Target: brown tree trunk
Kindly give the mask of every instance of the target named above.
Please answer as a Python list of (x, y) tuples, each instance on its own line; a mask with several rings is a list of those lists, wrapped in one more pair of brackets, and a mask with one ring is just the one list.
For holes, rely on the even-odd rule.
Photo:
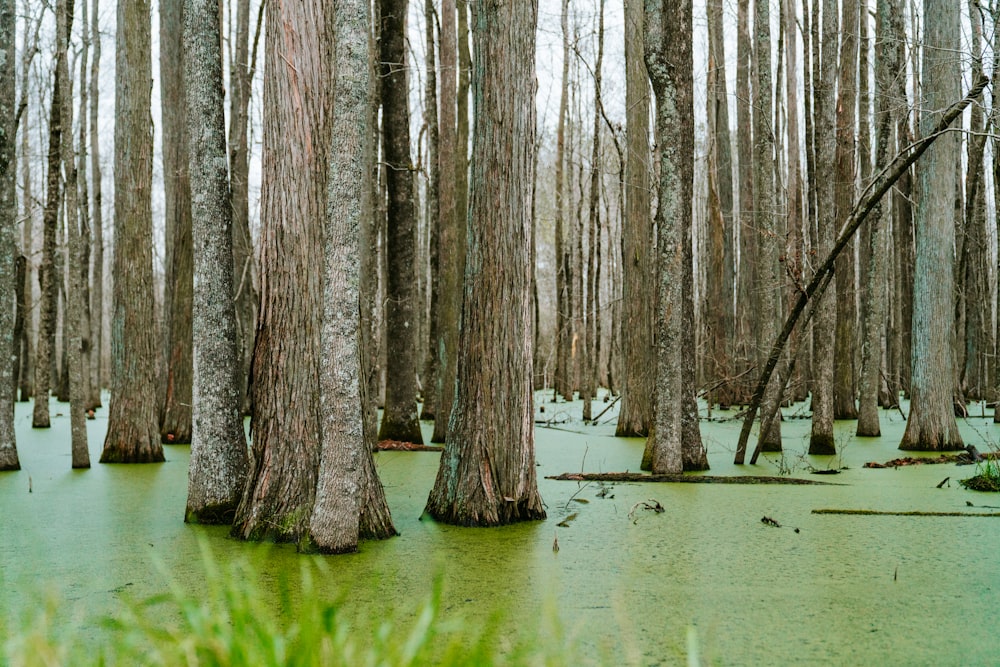
[[(736, 306), (736, 345), (735, 355), (737, 375), (750, 377), (749, 371), (756, 367), (756, 351), (754, 347), (754, 330), (752, 322), (754, 309), (757, 255), (757, 238), (753, 216), (754, 209), (753, 134), (750, 81), (753, 55), (749, 32), (749, 0), (739, 0), (737, 23), (737, 60), (736, 75), (738, 188), (739, 196), (738, 209), (739, 257)], [(741, 384), (737, 401), (745, 403), (750, 399), (751, 383), (747, 380)]]
[(69, 43), (72, 32), (73, 0), (61, 0), (56, 4), (57, 26), (57, 67), (60, 84), (60, 126), (67, 129), (67, 135), (61, 143), (61, 156), (65, 179), (65, 187), (68, 257), (67, 275), (68, 283), (63, 343), (67, 358), (70, 407), (72, 468), (90, 468), (90, 460), (86, 429), (85, 402), (86, 398), (82, 384), (83, 367), (81, 334), (84, 304), (82, 292), (82, 242), (79, 217), (76, 158), (71, 132), (73, 125), (73, 101), (68, 60)]
[(563, 53), (561, 86), (556, 144), (555, 187), (555, 243), (556, 265), (556, 363), (553, 400), (560, 394), (566, 402), (573, 399), (571, 364), (572, 330), (572, 314), (571, 259), (567, 228), (567, 209), (566, 142), (569, 90), (570, 36), (568, 22), (569, 0), (563, 0), (561, 14)]
[(151, 182), (152, 178), (152, 136), (149, 113), (151, 92), (150, 7), (147, 0), (119, 0), (117, 13), (115, 163), (115, 230), (113, 276), (111, 407), (101, 463), (135, 463), (164, 461), (157, 425), (156, 346), (153, 306)]
[[(855, 143), (857, 95), (859, 0), (846, 0), (842, 3), (841, 48), (837, 102), (835, 184), (835, 219), (838, 226), (854, 205), (856, 172)], [(854, 364), (856, 307), (855, 268), (855, 252), (849, 251), (840, 255), (836, 269), (836, 336), (834, 350), (834, 419), (857, 419)]]
[(101, 51), (101, 37), (99, 27), (99, 0), (93, 0), (93, 9), (91, 13), (93, 44), (93, 55), (91, 61), (90, 84), (90, 102), (89, 123), (93, 213), (92, 217), (93, 245), (90, 303), (92, 332), (91, 339), (93, 353), (91, 357), (92, 395), (89, 402), (94, 409), (102, 404), (101, 391), (105, 384), (103, 357), (104, 327), (104, 252), (102, 182), (98, 119), (99, 115), (99, 79)]
[[(473, 4), (475, 50), (478, 55), (473, 73), (475, 124), (471, 178), (468, 257), (459, 350), (455, 405), (437, 478), (425, 510), (438, 520), (462, 525), (488, 526), (546, 517), (537, 489), (532, 400), (531, 300), (529, 259), (531, 191), (535, 126), (535, 55), (536, 3), (499, 4), (477, 0)], [(480, 397), (491, 396), (489, 404)]]
[(14, 407), (15, 389), (12, 364), (14, 348), (13, 332), (15, 313), (15, 298), (17, 273), (15, 267), (15, 240), (17, 207), (15, 189), (17, 166), (15, 143), (16, 133), (14, 121), (15, 113), (15, 60), (12, 56), (15, 47), (16, 17), (14, 0), (0, 0), (0, 49), (6, 56), (0, 64), (0, 282), (3, 298), (0, 302), (0, 391), (0, 471), (20, 469), (14, 426)]
[(168, 246), (168, 287), (165, 291), (165, 314), (167, 333), (167, 354), (164, 372), (164, 401), (160, 415), (160, 436), (163, 443), (171, 444), (191, 443), (193, 362), (192, 353), (192, 313), (193, 273), (191, 217), (191, 186), (188, 161), (188, 130), (186, 122), (186, 108), (185, 71), (189, 64), (185, 62), (182, 31), (177, 29), (184, 21), (184, 0), (161, 0), (159, 5), (160, 17), (160, 70), (163, 129), (162, 133), (166, 231), (172, 238)]
[[(776, 224), (776, 192), (774, 184), (775, 151), (773, 129), (769, 127), (772, 104), (772, 78), (770, 52), (770, 34), (769, 2), (755, 2), (755, 16), (754, 20), (756, 73), (754, 91), (753, 139), (754, 151), (754, 223), (757, 246), (756, 318), (757, 364), (762, 367), (766, 360), (768, 347), (776, 335), (781, 317), (779, 291), (783, 282), (779, 267), (779, 256), (782, 251), (780, 233)], [(780, 419), (774, 419), (768, 431), (760, 433), (763, 451), (781, 451)], [(781, 381), (773, 381), (768, 387), (762, 408), (769, 415), (772, 407), (781, 404), (782, 386)]]
[(36, 350), (33, 417), (32, 426), (36, 428), (50, 428), (49, 400), (52, 383), (51, 375), (54, 357), (57, 304), (57, 287), (55, 266), (56, 240), (60, 202), (60, 157), (61, 145), (60, 96), (61, 84), (57, 69), (52, 90), (49, 127), (47, 164), (46, 201), (43, 213), (43, 238), (41, 263), (38, 270), (40, 289), (40, 310)]
[[(834, 413), (834, 353), (836, 318), (836, 303), (834, 294), (826, 292), (818, 299), (813, 325), (812, 421), (808, 453), (815, 455), (828, 455), (836, 452), (833, 429)], [(823, 56), (820, 65), (820, 74), (815, 86), (815, 112), (816, 174), (833, 174), (836, 157), (835, 129), (836, 123), (835, 88), (836, 84), (838, 25), (835, 0), (823, 0), (822, 36)], [(827, 257), (835, 240), (837, 221), (835, 207), (835, 195), (834, 178), (820, 178), (816, 185), (817, 241), (816, 252), (819, 257)]]
[[(321, 444), (322, 405), (318, 384), (320, 375), (323, 274), (323, 224), (327, 192), (329, 139), (332, 45), (327, 12), (333, 10), (321, 0), (296, 3), (268, 2), (266, 10), (263, 163), (260, 248), (261, 298), (252, 366), (253, 436), (250, 476), (234, 520), (232, 535), (240, 539), (300, 542), (307, 534), (316, 491)], [(304, 96), (301, 91), (324, 91)]]
[(441, 21), (441, 100), (439, 130), (439, 161), (442, 173), (454, 174), (454, 179), (444, 177), (439, 184), (439, 213), (441, 218), (438, 242), (439, 281), (438, 360), (439, 365), (436, 389), (438, 417), (435, 421), (432, 442), (445, 442), (453, 406), (457, 368), (458, 324), (461, 314), (465, 265), (468, 120), (467, 106), (469, 73), (467, 3), (460, 0), (457, 4), (452, 0), (443, 0)]
[(386, 393), (384, 409), (378, 439), (423, 444), (417, 410), (417, 324), (418, 318), (416, 269), (417, 221), (413, 195), (413, 168), (410, 153), (410, 130), (406, 60), (404, 40), (407, 0), (380, 0), (382, 4), (380, 53), (381, 59), (383, 122), (383, 147), (387, 170), (388, 208), (386, 249), (387, 259), (386, 326), (388, 351), (386, 373)]
[[(240, 360), (239, 376), (242, 411), (250, 412), (250, 399), (248, 384), (254, 340), (254, 330), (259, 300), (259, 280), (249, 228), (249, 157), (247, 133), (248, 113), (253, 75), (256, 65), (257, 48), (262, 19), (259, 14), (252, 50), (250, 52), (250, 0), (237, 0), (235, 50), (230, 80), (230, 105), (229, 148), (230, 186), (232, 194), (232, 211), (233, 285), (237, 316), (237, 331)], [(261, 2), (261, 13), (265, 7)]]
[(653, 224), (650, 196), (651, 190), (649, 132), (650, 105), (648, 77), (644, 60), (643, 9), (641, 0), (627, 0), (625, 7), (626, 37), (626, 111), (627, 157), (625, 180), (626, 196), (622, 235), (622, 375), (621, 380), (622, 402), (615, 434), (620, 437), (647, 437), (653, 424), (655, 389), (653, 346), (653, 276), (657, 258), (652, 254)]
[(426, 170), (428, 245), (430, 270), (429, 313), (426, 338), (421, 340), (422, 345), (425, 339), (427, 343), (422, 379), (422, 392), (421, 420), (434, 420), (437, 416), (437, 377), (439, 366), (437, 351), (439, 338), (440, 316), (439, 299), (440, 289), (439, 240), (441, 224), (440, 177), (440, 135), (437, 96), (437, 77), (435, 51), (435, 14), (433, 0), (425, 0), (424, 8), (426, 36), (425, 54), (426, 78), (424, 94), (428, 149), (428, 162)]
[[(955, 178), (954, 169), (960, 146), (959, 135), (952, 133), (941, 137), (927, 152), (917, 167), (917, 199), (915, 234), (916, 257), (914, 267), (911, 407), (900, 448), (906, 450), (960, 450), (964, 445), (956, 423), (953, 404), (954, 374), (955, 363), (951, 342), (951, 328), (953, 320), (953, 270)], [(921, 131), (928, 134), (933, 128), (943, 107), (958, 96), (960, 64), (957, 55), (959, 44), (959, 8), (957, 4), (941, 0), (924, 0), (924, 42), (922, 68)]]

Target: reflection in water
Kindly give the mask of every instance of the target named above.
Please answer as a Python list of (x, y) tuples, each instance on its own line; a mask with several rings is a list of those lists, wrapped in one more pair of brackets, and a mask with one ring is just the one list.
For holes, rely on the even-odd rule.
[[(400, 538), (362, 545), (361, 553), (327, 558), (321, 586), (332, 596), (343, 595), (351, 616), (376, 622), (396, 608), (410, 609), (427, 596), (437, 576), (443, 577), (443, 622), (455, 617), (482, 624), (502, 614), (500, 637), (529, 633), (571, 644), (581, 657), (602, 663), (675, 664), (686, 654), (689, 631), (696, 637), (702, 660), (726, 664), (987, 664), (997, 659), (1000, 640), (991, 628), (1000, 608), (1000, 522), (992, 519), (813, 515), (810, 510), (823, 507), (892, 510), (963, 511), (967, 504), (998, 504), (990, 497), (961, 489), (953, 480), (972, 475), (972, 468), (929, 466), (879, 470), (861, 469), (863, 461), (895, 459), (904, 423), (898, 414), (882, 413), (883, 439), (853, 438), (853, 421), (837, 424), (838, 459), (804, 456), (810, 422), (790, 419), (783, 427), (786, 454), (753, 467), (730, 465), (740, 423), (702, 423), (713, 474), (776, 474), (783, 466), (804, 477), (809, 467), (848, 466), (841, 475), (818, 478), (839, 486), (617, 485), (612, 488), (539, 479), (548, 521), (496, 529), (462, 529), (419, 520), (440, 455), (385, 451), (377, 459)], [(219, 561), (248, 557), (263, 575), (262, 586), (276, 591), (281, 575), (295, 582), (303, 557), (287, 546), (256, 546), (230, 540), (224, 527), (190, 527), (183, 523), (188, 447), (167, 447), (165, 464), (136, 466), (99, 465), (88, 471), (70, 471), (68, 417), (54, 417), (51, 431), (32, 431), (29, 404), (19, 404), (17, 422), (22, 472), (0, 474), (1, 525), (0, 558), (7, 613), (17, 613), (47, 587), (74, 604), (65, 616), (92, 620), (117, 608), (124, 594), (135, 600), (163, 591), (168, 574), (196, 591), (204, 578), (197, 539), (205, 535)], [(575, 471), (637, 470), (643, 442), (613, 438), (614, 420), (600, 426), (562, 425), (577, 432), (540, 428), (537, 437), (539, 476)], [(963, 436), (984, 451), (999, 439), (990, 418), (963, 423)], [(99, 455), (107, 413), (88, 423), (93, 457)], [(657, 499), (667, 511), (628, 513), (636, 502)], [(765, 514), (786, 526), (778, 529), (760, 523)], [(948, 475), (952, 486), (934, 487)]]

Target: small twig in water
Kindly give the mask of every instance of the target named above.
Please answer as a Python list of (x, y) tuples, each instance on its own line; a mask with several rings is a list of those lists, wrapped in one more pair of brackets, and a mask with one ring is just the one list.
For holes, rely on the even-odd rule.
[(650, 510), (656, 513), (661, 513), (665, 512), (665, 508), (660, 503), (660, 502), (654, 499), (650, 499), (648, 500), (635, 503), (628, 514), (629, 519), (632, 520), (633, 524), (636, 524), (638, 520), (635, 516), (635, 511), (638, 509)]

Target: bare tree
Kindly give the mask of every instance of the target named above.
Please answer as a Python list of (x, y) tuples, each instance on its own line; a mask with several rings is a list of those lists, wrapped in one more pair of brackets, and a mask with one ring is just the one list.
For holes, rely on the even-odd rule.
[(91, 341), (93, 353), (91, 357), (92, 395), (89, 403), (95, 408), (102, 405), (101, 390), (105, 385), (102, 359), (104, 335), (104, 255), (102, 177), (99, 136), (99, 78), (102, 41), (99, 22), (99, 0), (93, 0), (91, 16), (92, 25), (93, 53), (91, 60), (89, 123), (93, 213), (91, 217), (91, 226), (93, 233), (93, 246), (90, 300), (92, 334)]

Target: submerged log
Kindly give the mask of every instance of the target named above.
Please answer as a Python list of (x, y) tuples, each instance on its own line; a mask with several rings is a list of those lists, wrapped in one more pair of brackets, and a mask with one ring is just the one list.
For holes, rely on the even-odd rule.
[(855, 515), (874, 516), (909, 516), (932, 517), (996, 517), (1000, 518), (1000, 512), (988, 513), (960, 512), (941, 512), (919, 511), (884, 511), (857, 509), (814, 509), (812, 513), (817, 514)]
[(762, 476), (726, 476), (671, 474), (652, 474), (621, 472), (619, 473), (565, 473), (555, 476), (549, 476), (545, 478), (562, 481), (632, 482), (681, 483), (751, 484), (824, 485), (836, 485), (815, 480), (790, 477)]

